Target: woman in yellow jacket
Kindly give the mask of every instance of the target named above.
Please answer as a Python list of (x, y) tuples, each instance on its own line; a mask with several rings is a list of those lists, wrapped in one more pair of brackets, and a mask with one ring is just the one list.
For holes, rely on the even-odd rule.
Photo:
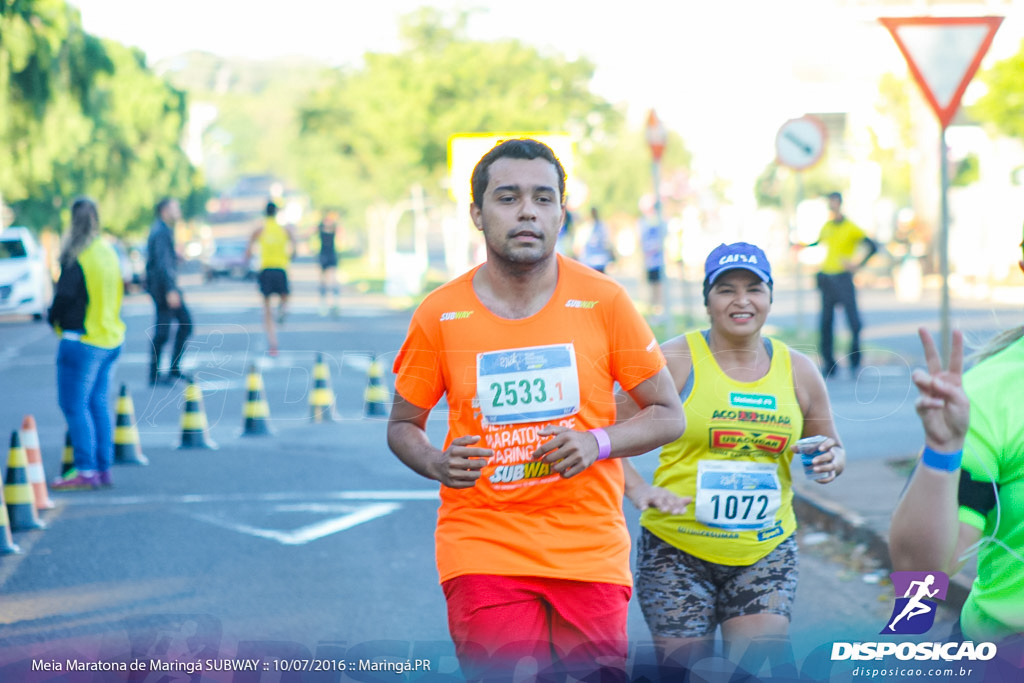
[(94, 202), (85, 197), (73, 202), (71, 228), (60, 255), (61, 270), (48, 320), (60, 337), (57, 356), (57, 384), (59, 405), (65, 417), (74, 453), (74, 468), (52, 483), (50, 488), (57, 490), (93, 489), (112, 486), (110, 471), (113, 458), (112, 420), (109, 408), (109, 385), (125, 336), (125, 325), (120, 316), (124, 288), (118, 256), (114, 248), (101, 235), (97, 208)]

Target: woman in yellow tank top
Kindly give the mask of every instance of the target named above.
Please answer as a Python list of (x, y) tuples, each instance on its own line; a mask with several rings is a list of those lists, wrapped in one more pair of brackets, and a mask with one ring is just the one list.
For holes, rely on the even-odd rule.
[[(798, 572), (790, 468), (795, 442), (804, 437), (823, 436), (810, 476), (825, 485), (842, 472), (846, 458), (833, 422), (825, 383), (812, 360), (761, 333), (772, 302), (771, 267), (763, 251), (752, 244), (738, 243), (716, 247), (705, 263), (704, 300), (711, 324), (708, 330), (691, 332), (663, 343), (662, 349), (684, 405), (686, 429), (682, 437), (663, 447), (652, 486), (625, 460), (626, 495), (643, 512), (638, 547), (636, 593), (655, 642), (661, 666), (671, 669), (712, 655), (716, 628), (721, 627), (726, 656), (737, 662), (752, 639), (786, 637)], [(632, 405), (620, 410), (619, 419), (628, 419)]]

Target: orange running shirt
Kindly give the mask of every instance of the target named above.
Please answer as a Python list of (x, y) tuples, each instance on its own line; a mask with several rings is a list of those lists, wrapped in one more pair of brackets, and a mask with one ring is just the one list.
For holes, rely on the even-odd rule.
[(617, 381), (626, 391), (656, 374), (665, 363), (656, 339), (620, 284), (577, 262), (558, 256), (559, 277), (553, 296), (543, 309), (527, 319), (511, 320), (498, 317), (481, 304), (472, 286), (476, 268), (431, 293), (414, 313), (407, 337), (395, 361), (396, 391), (409, 403), (430, 410), (447, 394), (448, 430), (444, 448), (459, 436), (478, 435), (495, 454), (473, 489), (442, 488), (436, 539), (436, 556), (441, 582), (465, 574), (531, 576), (632, 585), (629, 563), (630, 539), (622, 511), (623, 479), (621, 464), (615, 459), (598, 462), (580, 474), (566, 480), (530, 456), (543, 440), (536, 432), (551, 423), (582, 431), (615, 423), (614, 385)]

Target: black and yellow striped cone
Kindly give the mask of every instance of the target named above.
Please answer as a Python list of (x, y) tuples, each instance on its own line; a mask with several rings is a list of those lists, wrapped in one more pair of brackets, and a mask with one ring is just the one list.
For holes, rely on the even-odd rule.
[(41, 522), (37, 514), (33, 489), (30, 483), (27, 468), (28, 464), (27, 455), (21, 445), (18, 430), (12, 433), (4, 490), (4, 498), (11, 530), (16, 531), (45, 528), (45, 524)]
[(206, 437), (208, 426), (207, 420), (203, 405), (202, 393), (198, 384), (191, 382), (185, 388), (185, 406), (181, 422), (182, 431), (180, 449), (214, 449), (218, 447)]
[(313, 371), (314, 385), (310, 397), (311, 421), (316, 422), (332, 421), (335, 402), (335, 397), (330, 385), (330, 372), (328, 366), (324, 363), (322, 355), (318, 353)]
[(117, 404), (115, 429), (114, 434), (114, 464), (141, 465), (148, 465), (149, 461), (142, 452), (137, 427), (135, 422), (133, 402), (126, 385), (122, 383)]
[(373, 356), (368, 369), (368, 383), (364, 393), (364, 411), (366, 416), (386, 416), (388, 412), (387, 405), (390, 399), (387, 387), (383, 384), (383, 366), (376, 356)]
[(62, 479), (70, 470), (74, 469), (74, 455), (73, 446), (71, 441), (70, 432), (66, 432), (65, 444), (62, 455), (61, 474)]
[(21, 549), (14, 543), (11, 534), (7, 508), (4, 502), (3, 492), (3, 488), (0, 486), (0, 555), (13, 554), (21, 553)]
[(244, 421), (242, 435), (249, 436), (271, 435), (273, 433), (269, 425), (269, 406), (264, 396), (264, 385), (261, 374), (255, 366), (251, 366), (247, 379), (247, 398), (243, 412)]

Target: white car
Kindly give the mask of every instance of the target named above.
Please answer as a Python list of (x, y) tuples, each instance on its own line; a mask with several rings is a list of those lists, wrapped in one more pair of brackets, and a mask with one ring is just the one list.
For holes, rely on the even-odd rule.
[(45, 319), (53, 294), (53, 284), (41, 249), (28, 229), (21, 227), (11, 227), (0, 231), (0, 315), (31, 315), (36, 321)]

